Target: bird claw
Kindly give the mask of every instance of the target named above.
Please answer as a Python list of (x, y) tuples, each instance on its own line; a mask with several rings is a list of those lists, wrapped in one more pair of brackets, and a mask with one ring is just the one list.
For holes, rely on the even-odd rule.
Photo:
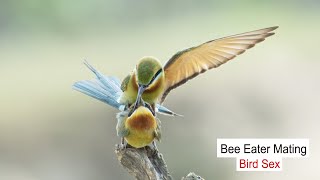
[(130, 117), (134, 111), (135, 108), (132, 108), (128, 114), (128, 117)]
[(135, 103), (129, 107), (130, 111), (129, 110), (128, 116), (130, 117), (133, 113), (138, 107), (138, 105), (139, 104)]
[(128, 114), (129, 118), (132, 114), (139, 106), (141, 104), (141, 105), (147, 108), (152, 112), (153, 116), (157, 115), (155, 113), (155, 112), (154, 108), (148, 103), (146, 102), (141, 98), (140, 102), (139, 100), (140, 104), (139, 104), (135, 103), (131, 106), (133, 107), (129, 109), (131, 109), (129, 113)]
[(119, 150), (125, 150), (127, 148), (127, 144), (124, 139), (125, 138), (121, 138), (121, 141), (119, 145), (118, 146)]

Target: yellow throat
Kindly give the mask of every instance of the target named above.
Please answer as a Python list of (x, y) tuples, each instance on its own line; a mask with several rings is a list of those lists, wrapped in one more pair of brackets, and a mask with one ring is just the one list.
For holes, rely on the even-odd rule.
[(141, 106), (137, 109), (136, 109), (132, 115), (126, 119), (125, 126), (129, 131), (129, 135), (125, 137), (126, 141), (132, 146), (136, 148), (140, 148), (146, 146), (152, 142), (155, 137), (155, 131), (157, 127), (157, 122), (150, 110), (143, 106)]

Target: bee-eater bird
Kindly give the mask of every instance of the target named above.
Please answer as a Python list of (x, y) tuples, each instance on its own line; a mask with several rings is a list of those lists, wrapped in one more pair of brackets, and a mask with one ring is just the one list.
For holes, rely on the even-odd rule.
[[(121, 147), (125, 147), (124, 144), (124, 139), (132, 146), (136, 148), (143, 147), (151, 143), (155, 138), (160, 142), (161, 134), (161, 124), (159, 119), (155, 117), (154, 111), (151, 106), (145, 105), (147, 104), (140, 100), (138, 106), (130, 106), (121, 104), (116, 100), (120, 98), (122, 93), (120, 81), (116, 78), (111, 76), (106, 76), (102, 74), (90, 65), (85, 61), (85, 65), (96, 75), (96, 79), (92, 80), (85, 80), (77, 82), (73, 85), (73, 88), (81, 92), (110, 105), (120, 110), (120, 111), (117, 115), (117, 127), (116, 125), (117, 134), (121, 139)], [(155, 111), (162, 114), (174, 116), (180, 116), (159, 104), (156, 104)], [(156, 147), (154, 143), (155, 149)]]
[[(142, 105), (140, 105), (134, 110), (131, 115), (128, 115), (128, 111), (123, 111), (117, 114), (118, 123), (117, 126), (117, 131), (119, 136), (124, 138), (127, 142), (127, 143), (136, 148), (140, 148), (146, 146), (151, 143), (155, 138), (160, 142), (161, 134), (161, 129), (160, 120), (154, 116), (150, 109)], [(123, 139), (121, 144), (124, 145)], [(154, 145), (156, 149), (156, 145), (154, 144)]]
[[(151, 118), (149, 111), (155, 116), (155, 112), (176, 116), (177, 114), (162, 106), (163, 101), (171, 90), (181, 85), (200, 74), (205, 72), (210, 69), (218, 67), (230, 60), (243, 53), (268, 37), (274, 34), (274, 30), (279, 27), (276, 26), (225, 37), (207, 42), (200, 45), (183, 50), (178, 52), (167, 61), (163, 67), (156, 58), (150, 57), (145, 57), (140, 60), (134, 70), (124, 79), (120, 86), (120, 81), (116, 77), (105, 76), (85, 62), (89, 69), (96, 74), (98, 80), (88, 81), (82, 81), (75, 83), (73, 87), (77, 90), (104, 102), (120, 110), (120, 115), (118, 115), (118, 121), (117, 130), (120, 137), (127, 137), (132, 132), (130, 138), (126, 138), (129, 143), (133, 142), (138, 146), (132, 145), (135, 147), (139, 147), (149, 141), (146, 140), (138, 145), (137, 141), (146, 138), (145, 130), (155, 129), (153, 124), (146, 129), (133, 126), (140, 123), (139, 119), (144, 122), (158, 122)], [(148, 118), (142, 118), (142, 114), (148, 115)]]

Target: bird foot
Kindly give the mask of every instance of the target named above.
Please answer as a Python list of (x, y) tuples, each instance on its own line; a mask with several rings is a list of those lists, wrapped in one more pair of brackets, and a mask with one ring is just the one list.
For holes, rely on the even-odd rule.
[(125, 150), (127, 148), (127, 144), (124, 139), (125, 138), (121, 138), (121, 141), (119, 145), (118, 144), (118, 149), (121, 150)]
[(153, 115), (153, 116), (157, 115), (155, 114), (155, 110), (153, 106), (146, 102), (141, 98), (142, 99), (138, 102), (140, 102), (139, 104), (135, 103), (132, 105), (131, 104), (130, 111), (128, 114), (129, 118), (135, 110), (140, 106), (140, 104), (145, 107), (149, 109)]

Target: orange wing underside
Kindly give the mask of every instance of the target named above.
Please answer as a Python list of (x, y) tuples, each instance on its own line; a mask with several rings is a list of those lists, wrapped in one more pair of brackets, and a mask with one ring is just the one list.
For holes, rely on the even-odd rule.
[(274, 34), (272, 31), (278, 27), (272, 27), (263, 29), (240, 34), (226, 37), (219, 39), (209, 41), (196, 47), (190, 48), (180, 52), (176, 54), (168, 61), (164, 67), (165, 75), (165, 81), (166, 83), (164, 92), (159, 102), (162, 103), (170, 91), (175, 88), (185, 83), (185, 82), (210, 69), (218, 67), (223, 64), (239, 55), (243, 53), (248, 49), (252, 48), (256, 44), (263, 41), (268, 37)]

